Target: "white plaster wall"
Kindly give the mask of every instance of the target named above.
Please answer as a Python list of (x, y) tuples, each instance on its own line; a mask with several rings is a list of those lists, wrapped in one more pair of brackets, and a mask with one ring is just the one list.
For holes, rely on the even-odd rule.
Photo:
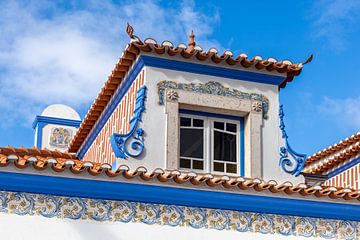
[(157, 83), (164, 80), (186, 83), (206, 83), (210, 81), (214, 81), (219, 82), (226, 87), (238, 89), (245, 92), (263, 94), (269, 99), (270, 103), (268, 114), (268, 119), (263, 120), (262, 137), (262, 159), (263, 169), (262, 178), (266, 180), (275, 180), (279, 182), (290, 181), (294, 183), (304, 182), (302, 177), (296, 178), (283, 172), (278, 164), (279, 158), (279, 149), (283, 142), (281, 138), (281, 133), (279, 129), (279, 122), (278, 111), (279, 107), (278, 86), (231, 79), (191, 73), (162, 69), (151, 67), (145, 67), (146, 72), (145, 79), (145, 83), (148, 89), (147, 93), (147, 97), (145, 105), (146, 109), (143, 115), (143, 121), (140, 126), (145, 130), (145, 151), (139, 159), (120, 160), (117, 164), (126, 164), (132, 169), (142, 166), (146, 167), (150, 171), (156, 168), (165, 168), (165, 142), (166, 118), (164, 105), (159, 105), (159, 99), (157, 89)]
[(153, 240), (151, 239), (194, 240), (205, 239), (209, 240), (232, 239), (247, 239), (251, 240), (276, 239), (280, 240), (285, 239), (321, 239), (319, 238), (307, 238), (295, 236), (285, 236), (278, 234), (266, 234), (246, 232), (240, 232), (229, 230), (195, 229), (188, 227), (177, 227), (153, 225), (149, 225), (141, 223), (101, 222), (78, 220), (74, 220), (54, 218), (47, 218), (39, 216), (22, 216), (10, 214), (0, 213), (0, 233), (1, 239), (22, 240), (57, 240), (72, 239), (83, 240), (114, 239), (125, 240), (144, 239)]
[[(55, 150), (64, 151), (68, 148), (56, 148), (50, 145), (50, 140), (51, 130), (56, 127), (59, 127), (70, 130), (71, 132), (71, 138), (74, 136), (77, 130), (77, 128), (76, 127), (60, 125), (58, 124), (48, 124), (44, 126), (42, 130), (42, 136), (40, 136), (42, 140), (41, 144), (41, 148), (43, 149), (46, 148), (51, 150)], [(38, 129), (36, 129), (36, 135), (37, 137), (37, 133)]]

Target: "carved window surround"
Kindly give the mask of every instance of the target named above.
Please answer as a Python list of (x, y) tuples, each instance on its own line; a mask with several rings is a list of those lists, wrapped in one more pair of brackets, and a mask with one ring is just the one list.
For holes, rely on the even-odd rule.
[[(218, 92), (214, 93), (215, 89), (210, 89), (210, 92), (200, 92), (187, 89), (176, 89), (174, 86), (165, 88), (163, 82), (158, 83), (160, 100), (159, 103), (165, 105), (166, 123), (166, 151), (165, 156), (167, 169), (179, 169), (179, 109), (186, 109), (205, 112), (243, 117), (244, 119), (244, 139), (245, 143), (244, 161), (245, 177), (262, 177), (261, 129), (263, 118), (263, 103), (257, 99), (242, 99), (238, 97), (230, 96)], [(197, 87), (203, 85), (211, 84), (215, 82), (210, 82), (206, 84), (197, 84)], [(222, 86), (220, 83), (214, 83), (218, 86)], [(183, 86), (186, 84), (177, 84), (179, 85)], [(263, 95), (258, 95), (263, 97), (267, 100)]]

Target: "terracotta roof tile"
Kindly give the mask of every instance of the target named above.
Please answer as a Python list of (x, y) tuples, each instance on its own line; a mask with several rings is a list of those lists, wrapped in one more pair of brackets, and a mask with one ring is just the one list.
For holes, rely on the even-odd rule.
[(133, 31), (128, 30), (133, 28), (128, 26), (127, 32), (131, 38), (130, 42), (126, 47), (122, 55), (108, 79), (90, 108), (77, 132), (69, 146), (69, 152), (77, 152), (88, 135), (92, 128), (110, 100), (113, 93), (122, 82), (125, 76), (136, 59), (141, 52), (148, 53), (152, 53), (165, 56), (180, 56), (186, 59), (191, 58), (201, 62), (208, 60), (216, 64), (223, 62), (231, 66), (237, 65), (241, 68), (248, 68), (253, 67), (259, 70), (265, 70), (271, 72), (286, 73), (286, 79), (281, 83), (279, 87), (283, 88), (287, 83), (292, 81), (294, 77), (300, 74), (303, 66), (312, 60), (312, 55), (305, 62), (294, 64), (288, 60), (278, 61), (273, 58), (264, 59), (259, 56), (249, 59), (247, 55), (243, 53), (235, 57), (231, 51), (224, 51), (221, 55), (214, 47), (204, 52), (199, 46), (195, 46), (194, 39), (190, 39), (191, 47), (184, 44), (175, 45), (169, 41), (165, 41), (160, 44), (152, 38), (148, 38), (143, 41), (133, 35)]
[(0, 167), (6, 167), (13, 163), (19, 169), (32, 167), (37, 170), (43, 170), (49, 168), (58, 173), (60, 173), (68, 169), (74, 174), (78, 174), (86, 172), (94, 176), (104, 173), (109, 177), (122, 176), (128, 179), (140, 179), (144, 181), (156, 180), (160, 182), (174, 182), (178, 184), (190, 183), (195, 186), (200, 185), (211, 187), (221, 186), (228, 189), (235, 189), (241, 191), (253, 190), (259, 192), (263, 192), (293, 194), (298, 194), (305, 196), (328, 197), (333, 199), (340, 198), (347, 200), (356, 199), (360, 201), (360, 191), (349, 189), (324, 186), (310, 186), (303, 184), (299, 184), (295, 185), (289, 182), (279, 183), (273, 180), (269, 181), (265, 181), (260, 179), (252, 179), (240, 177), (233, 177), (208, 174), (199, 174), (192, 172), (168, 171), (161, 169), (156, 169), (150, 173), (145, 167), (140, 167), (132, 171), (128, 166), (122, 165), (115, 171), (112, 170), (110, 165), (91, 162), (86, 162), (75, 159), (75, 155), (46, 150), (4, 147), (0, 149)]
[(303, 172), (307, 173), (316, 174), (324, 174), (329, 170), (335, 168), (340, 165), (356, 156), (360, 153), (360, 131), (350, 137), (343, 140), (313, 155), (308, 157), (305, 164)]

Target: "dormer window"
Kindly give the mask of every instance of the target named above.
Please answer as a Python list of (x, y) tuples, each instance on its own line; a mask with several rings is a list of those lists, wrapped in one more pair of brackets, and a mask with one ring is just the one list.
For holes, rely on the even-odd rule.
[(240, 164), (242, 156), (242, 139), (241, 134), (243, 134), (242, 128), (243, 128), (242, 118), (224, 115), (201, 112), (197, 112), (186, 110), (180, 110), (179, 118), (180, 134), (180, 154), (179, 165), (180, 169), (223, 174), (233, 175), (240, 175), (242, 166)]

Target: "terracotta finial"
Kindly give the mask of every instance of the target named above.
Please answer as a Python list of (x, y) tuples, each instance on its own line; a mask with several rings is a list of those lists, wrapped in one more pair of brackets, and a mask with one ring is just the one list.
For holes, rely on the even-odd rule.
[(188, 44), (190, 48), (194, 48), (196, 44), (195, 41), (195, 36), (193, 32), (193, 30), (192, 30), (189, 36), (189, 43)]
[(134, 30), (132, 26), (128, 23), (127, 22), (126, 32), (130, 38), (133, 38), (135, 36), (133, 34)]

